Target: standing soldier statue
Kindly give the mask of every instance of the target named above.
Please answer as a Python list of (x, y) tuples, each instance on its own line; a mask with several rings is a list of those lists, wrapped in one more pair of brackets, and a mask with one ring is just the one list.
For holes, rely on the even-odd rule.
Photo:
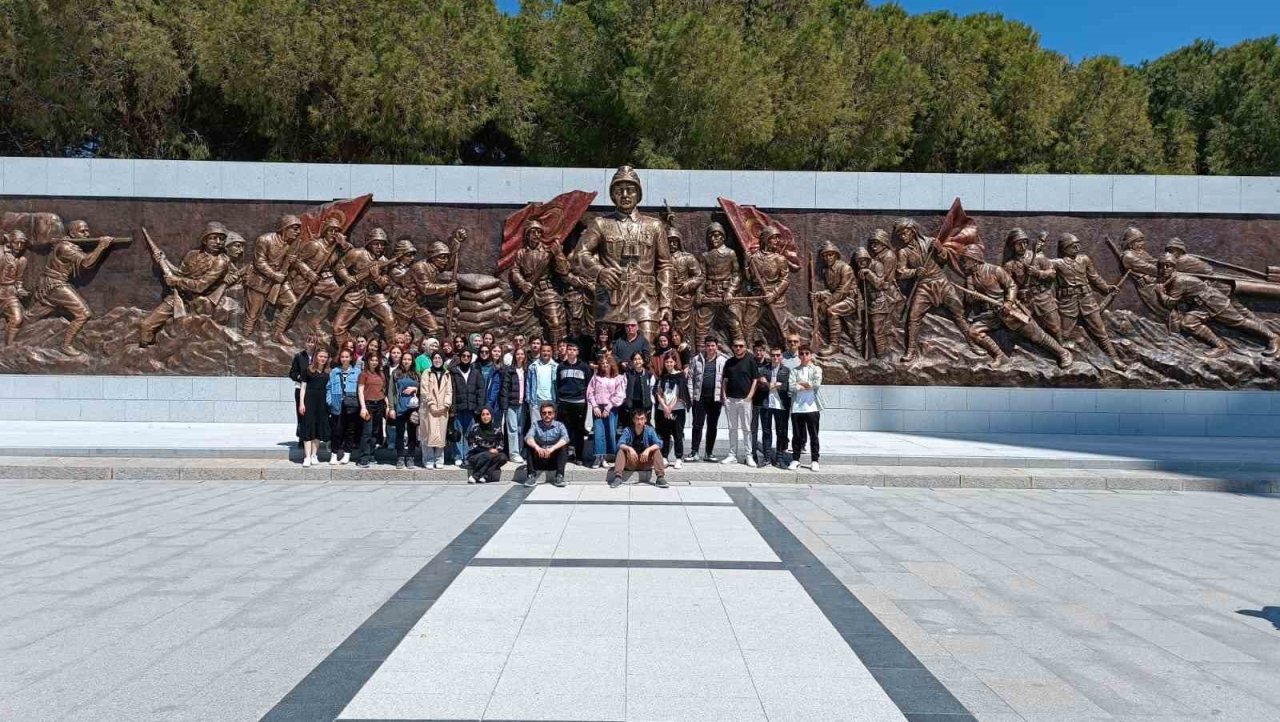
[(283, 215), (276, 231), (260, 235), (255, 242), (253, 263), (245, 281), (245, 312), (242, 330), (243, 336), (250, 337), (255, 333), (267, 307), (279, 308), (293, 306), (298, 299), (286, 281), (286, 277), (294, 260), (301, 233), (301, 219), (295, 215)]
[(1002, 254), (1002, 267), (1012, 278), (1017, 287), (1019, 304), (1030, 312), (1038, 327), (1059, 343), (1063, 343), (1058, 304), (1054, 291), (1054, 285), (1057, 274), (1048, 258), (1042, 254), (1043, 239), (1037, 240), (1037, 250), (1029, 249), (1030, 238), (1022, 228), (1012, 228), (1006, 236)]
[(581, 235), (576, 257), (583, 276), (609, 293), (610, 308), (602, 320), (619, 328), (631, 319), (637, 320), (642, 331), (653, 343), (661, 317), (670, 318), (672, 297), (671, 261), (663, 223), (656, 218), (639, 213), (637, 207), (643, 195), (638, 175), (631, 166), (622, 166), (614, 174), (608, 189), (616, 211), (608, 216), (592, 218)]
[(334, 275), (333, 268), (343, 254), (352, 248), (342, 233), (343, 222), (338, 216), (330, 216), (323, 223), (320, 236), (301, 243), (295, 259), (289, 267), (289, 273), (286, 282), (295, 297), (293, 302), (284, 307), (275, 319), (273, 341), (282, 344), (289, 344), (285, 333), (303, 307), (314, 294), (330, 300), (342, 289)]
[(895, 280), (885, 278), (885, 265), (873, 258), (868, 248), (858, 247), (854, 254), (854, 262), (859, 283), (864, 293), (864, 302), (867, 309), (867, 320), (870, 325), (871, 348), (867, 350), (872, 357), (886, 357), (895, 346), (894, 340), (895, 326), (893, 320), (895, 314), (900, 313), (899, 302), (902, 296)]
[(416, 249), (408, 237), (396, 241), (393, 251), (396, 259), (388, 274), (392, 291), (392, 306), (395, 317), (396, 332), (408, 332), (414, 325), (429, 335), (439, 331), (439, 325), (430, 309), (422, 305), (426, 298), (446, 298), (457, 293), (458, 286), (456, 280), (446, 283), (439, 282), (439, 276), (449, 265), (452, 253), (448, 245), (442, 241), (433, 241), (428, 246), (427, 259), (415, 261)]
[(586, 340), (594, 339), (596, 324), (596, 313), (595, 304), (596, 300), (595, 287), (587, 277), (570, 266), (570, 272), (565, 278), (565, 302), (568, 319), (568, 333), (575, 338)]
[(920, 329), (926, 314), (932, 309), (944, 308), (963, 336), (968, 339), (968, 328), (963, 305), (953, 283), (947, 276), (934, 239), (924, 236), (918, 223), (910, 219), (899, 219), (894, 225), (892, 239), (898, 250), (898, 278), (915, 280), (908, 304), (906, 319), (906, 352), (901, 361), (907, 364), (915, 361), (918, 353)]
[(1002, 267), (986, 262), (980, 244), (970, 244), (963, 249), (959, 262), (964, 276), (966, 293), (975, 303), (970, 305), (978, 309), (968, 326), (968, 340), (988, 352), (992, 358), (992, 365), (998, 367), (1007, 362), (1007, 357), (990, 334), (1003, 327), (1048, 350), (1055, 355), (1060, 368), (1067, 368), (1073, 361), (1072, 355), (1038, 325), (1030, 312), (1018, 299), (1019, 290), (1011, 274)]
[(24, 321), (22, 300), (30, 294), (24, 287), (24, 279), (28, 261), (25, 255), (28, 245), (27, 236), (20, 230), (15, 229), (7, 235), (7, 243), (0, 247), (0, 309), (6, 321), (5, 344), (9, 345), (13, 343)]
[(89, 225), (83, 220), (75, 220), (68, 225), (68, 238), (59, 240), (55, 244), (33, 294), (33, 302), (27, 313), (28, 320), (37, 320), (45, 317), (55, 310), (60, 310), (71, 317), (70, 324), (66, 330), (61, 348), (62, 352), (70, 356), (82, 355), (72, 344), (76, 336), (93, 315), (87, 303), (74, 288), (71, 279), (80, 272), (91, 268), (98, 264), (114, 239), (108, 236), (100, 237), (92, 251), (85, 253), (77, 246), (76, 239), (90, 239)]
[(160, 250), (153, 248), (153, 259), (161, 270), (164, 283), (172, 292), (138, 324), (139, 346), (145, 347), (154, 343), (155, 336), (170, 319), (185, 315), (186, 303), (212, 291), (227, 273), (229, 262), (224, 252), (228, 232), (223, 224), (215, 221), (208, 223), (200, 241), (201, 248), (187, 251), (179, 267), (175, 268)]
[(1073, 339), (1078, 324), (1083, 324), (1088, 333), (1110, 358), (1117, 369), (1124, 370), (1128, 366), (1120, 357), (1110, 338), (1101, 315), (1101, 306), (1093, 290), (1109, 295), (1119, 291), (1116, 287), (1108, 283), (1101, 277), (1091, 259), (1080, 251), (1080, 242), (1073, 234), (1063, 233), (1058, 242), (1058, 258), (1051, 260), (1057, 274), (1057, 290), (1063, 337), (1067, 339)]
[(761, 231), (756, 249), (746, 260), (746, 275), (763, 299), (746, 303), (741, 312), (743, 335), (748, 342), (754, 340), (756, 328), (765, 308), (776, 327), (778, 335), (769, 342), (780, 346), (791, 328), (791, 316), (785, 296), (789, 287), (791, 268), (785, 256), (777, 251), (774, 241), (782, 236), (781, 231), (773, 226), (766, 226)]
[(377, 319), (385, 336), (389, 336), (395, 328), (395, 319), (384, 290), (388, 284), (382, 270), (389, 264), (384, 255), (388, 238), (386, 231), (380, 227), (372, 227), (367, 234), (364, 247), (347, 252), (339, 261), (335, 269), (338, 279), (343, 283), (341, 297), (333, 322), (334, 340), (336, 347), (341, 348), (349, 337), (350, 329), (362, 312), (367, 311)]
[(1276, 356), (1280, 351), (1280, 338), (1248, 310), (1233, 305), (1229, 296), (1223, 293), (1213, 284), (1201, 278), (1177, 270), (1178, 258), (1171, 254), (1166, 254), (1157, 263), (1157, 283), (1154, 288), (1160, 303), (1171, 311), (1168, 318), (1171, 332), (1181, 330), (1214, 348), (1204, 355), (1208, 357), (1219, 357), (1230, 351), (1224, 340), (1210, 328), (1209, 321), (1261, 338), (1268, 344), (1263, 355)]
[(842, 260), (839, 248), (829, 240), (824, 242), (819, 254), (823, 264), (821, 276), (823, 289), (814, 292), (815, 307), (817, 312), (814, 322), (819, 324), (824, 317), (827, 324), (826, 345), (821, 351), (825, 354), (834, 353), (843, 346), (842, 330), (847, 326), (854, 347), (860, 355), (865, 352), (862, 319), (863, 303), (855, 273), (851, 266)]
[(247, 243), (245, 238), (236, 232), (228, 230), (227, 238), (224, 245), (225, 253), (228, 263), (226, 272), (218, 283), (205, 295), (194, 299), (193, 307), (197, 312), (205, 314), (212, 314), (220, 305), (227, 291), (242, 284), (247, 274), (251, 269), (251, 264), (237, 265), (237, 263), (244, 255)]
[(514, 304), (511, 321), (513, 328), (523, 328), (532, 316), (538, 317), (553, 345), (566, 338), (567, 328), (564, 300), (555, 278), (566, 279), (570, 273), (570, 263), (559, 244), (548, 245), (544, 242), (545, 228), (538, 220), (525, 221), (522, 231), (523, 246), (517, 251), (509, 276), (511, 285), (521, 294)]
[(737, 306), (731, 299), (737, 295), (742, 279), (738, 256), (731, 248), (727, 247), (724, 227), (719, 222), (711, 222), (705, 232), (706, 251), (701, 256), (700, 293), (696, 294), (695, 323), (696, 348), (701, 348), (717, 321), (727, 330), (729, 340), (743, 338)]
[(703, 283), (703, 271), (697, 257), (683, 249), (681, 236), (677, 228), (673, 224), (667, 226), (667, 237), (673, 268), (672, 315), (672, 327), (680, 332), (684, 339), (691, 342), (695, 340), (694, 325), (694, 302), (697, 294)]

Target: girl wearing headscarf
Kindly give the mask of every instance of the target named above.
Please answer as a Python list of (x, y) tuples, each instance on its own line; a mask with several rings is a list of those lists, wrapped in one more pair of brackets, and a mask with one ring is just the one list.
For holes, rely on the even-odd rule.
[(453, 401), (453, 386), (451, 376), (446, 368), (443, 354), (438, 351), (431, 354), (431, 367), (421, 375), (420, 384), (419, 433), (422, 440), (424, 467), (439, 469), (443, 467), (444, 457), (444, 449)]
[(467, 463), (469, 483), (478, 483), (495, 482), (499, 480), (501, 467), (507, 462), (507, 455), (502, 451), (503, 435), (501, 427), (494, 422), (494, 416), (489, 407), (482, 407), (476, 416), (476, 420), (467, 433), (467, 441), (469, 448)]

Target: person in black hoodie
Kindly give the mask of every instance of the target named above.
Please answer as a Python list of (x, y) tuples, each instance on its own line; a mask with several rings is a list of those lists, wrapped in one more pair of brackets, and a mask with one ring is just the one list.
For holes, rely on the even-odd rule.
[(472, 352), (468, 349), (464, 348), (458, 357), (458, 361), (451, 370), (453, 385), (453, 402), (454, 422), (459, 440), (453, 445), (455, 464), (460, 467), (465, 465), (468, 454), (467, 432), (473, 423), (477, 411), (484, 407), (485, 385), (481, 370), (472, 363)]
[(555, 375), (557, 410), (558, 419), (566, 426), (570, 436), (570, 445), (577, 463), (585, 466), (589, 463), (584, 451), (584, 442), (587, 407), (586, 400), (586, 390), (593, 374), (590, 366), (579, 358), (579, 347), (573, 343), (568, 343), (565, 349), (565, 357), (556, 368)]
[(643, 410), (651, 418), (656, 380), (649, 370), (643, 352), (637, 351), (630, 356), (628, 369), (625, 374), (626, 378), (625, 394), (623, 402), (619, 409), (618, 422), (619, 427), (631, 425), (632, 415), (635, 411)]
[[(304, 349), (294, 355), (289, 372), (289, 378), (295, 383), (294, 404), (295, 411), (300, 408), (302, 391), (307, 370), (319, 344), (319, 338), (316, 334), (312, 333), (306, 336)], [(297, 414), (297, 421), (295, 435), (298, 439), (299, 448), (302, 449), (303, 423), (303, 414)]]
[(495, 482), (499, 480), (501, 468), (507, 461), (507, 456), (502, 450), (503, 434), (500, 426), (495, 423), (492, 411), (487, 407), (482, 407), (476, 415), (476, 421), (467, 432), (466, 439), (470, 449), (467, 459), (468, 483), (478, 483)]
[(655, 390), (655, 426), (662, 443), (662, 455), (665, 461), (674, 444), (675, 455), (672, 468), (680, 470), (684, 451), (684, 428), (687, 411), (692, 405), (689, 394), (687, 377), (681, 367), (678, 352), (673, 348), (664, 353), (661, 359), (663, 374), (659, 377)]

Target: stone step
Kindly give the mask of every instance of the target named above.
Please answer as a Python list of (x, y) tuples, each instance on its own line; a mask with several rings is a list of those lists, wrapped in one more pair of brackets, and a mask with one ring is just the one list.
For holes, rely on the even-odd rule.
[[(802, 467), (799, 471), (699, 463), (686, 464), (682, 470), (668, 470), (668, 480), (674, 484), (769, 485), (858, 485), (876, 487), (1185, 491), (1221, 491), (1245, 493), (1280, 493), (1280, 473), (1242, 472), (1199, 474), (1140, 469), (1067, 469), (849, 464), (824, 462), (819, 473)], [(36, 456), (0, 458), (0, 480), (151, 481), (219, 481), (388, 484), (395, 483), (466, 483), (464, 472), (456, 467), (434, 470), (415, 469), (397, 470), (386, 464), (363, 470), (354, 464), (338, 465), (322, 464), (309, 468), (284, 460), (108, 457), (57, 458)], [(605, 471), (569, 466), (565, 478), (572, 483), (604, 483)], [(509, 482), (515, 471), (514, 464), (503, 468), (502, 483)]]

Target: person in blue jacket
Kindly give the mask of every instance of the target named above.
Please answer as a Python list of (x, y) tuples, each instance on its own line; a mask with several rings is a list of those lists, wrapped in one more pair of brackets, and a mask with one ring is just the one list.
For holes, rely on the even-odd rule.
[(358, 395), (358, 381), (361, 371), (352, 363), (353, 355), (350, 350), (344, 348), (338, 354), (338, 365), (331, 370), (327, 390), (327, 401), (332, 419), (335, 423), (330, 443), (330, 464), (348, 464), (352, 452), (356, 450), (363, 424), (360, 414), (360, 405)]

